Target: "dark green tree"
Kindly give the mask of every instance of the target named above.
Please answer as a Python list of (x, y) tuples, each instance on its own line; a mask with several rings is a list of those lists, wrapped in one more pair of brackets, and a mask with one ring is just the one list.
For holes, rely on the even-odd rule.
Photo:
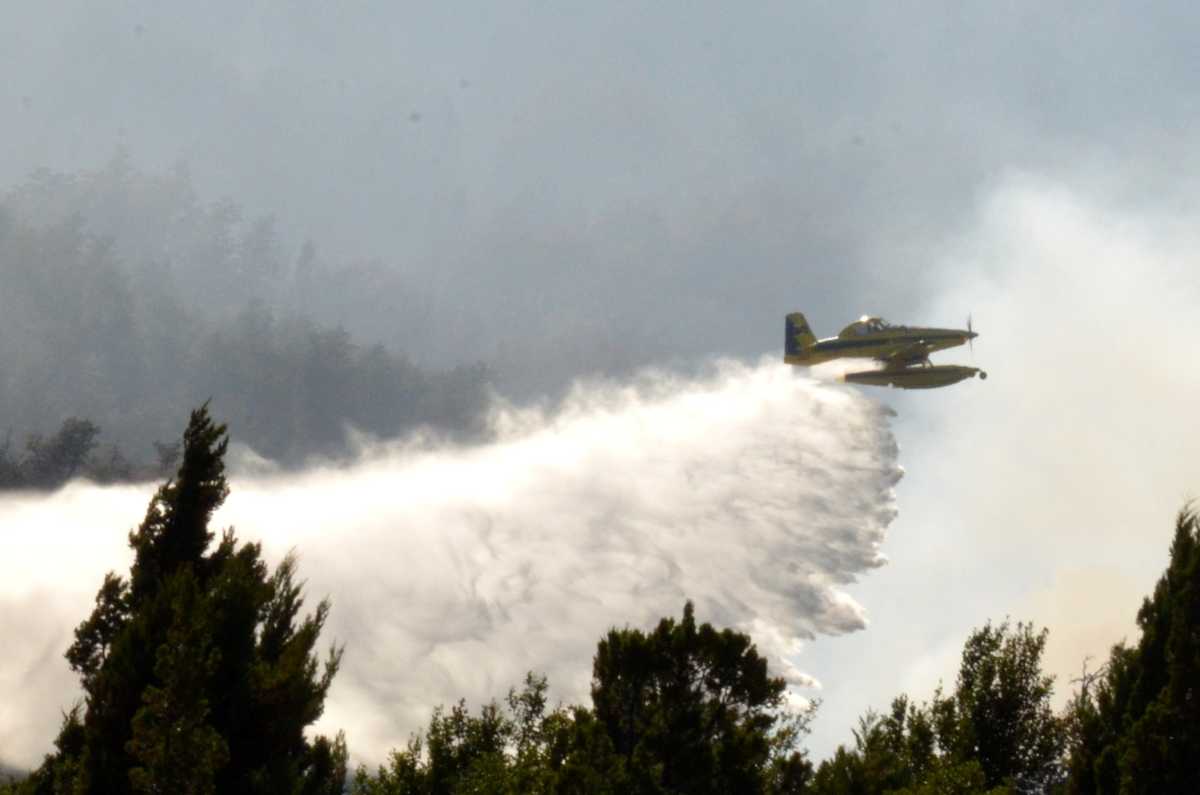
[[(503, 705), (492, 701), (473, 716), (462, 701), (448, 710), (437, 707), (426, 730), (411, 739), (404, 750), (393, 751), (387, 764), (371, 774), (363, 767), (356, 774), (353, 791), (357, 795), (436, 795), (471, 792), (508, 793), (600, 792), (621, 790), (589, 789), (585, 787), (597, 783), (592, 762), (604, 761), (603, 750), (596, 756), (574, 729), (579, 711), (547, 710), (546, 679), (529, 673), (521, 690), (511, 689)], [(602, 765), (601, 774), (612, 772)], [(578, 749), (572, 743), (579, 738)]]
[(1200, 518), (1190, 506), (1178, 514), (1168, 565), (1151, 596), (1144, 601), (1136, 617), (1142, 634), (1135, 648), (1118, 643), (1099, 677), (1086, 678), (1067, 713), (1071, 731), (1069, 791), (1081, 793), (1148, 793), (1193, 791), (1200, 778)]
[(228, 744), (208, 722), (210, 712), (206, 688), (219, 662), (219, 651), (211, 647), (211, 630), (205, 624), (207, 617), (200, 609), (197, 583), (190, 571), (171, 579), (169, 597), (172, 617), (166, 640), (157, 650), (154, 674), (160, 684), (149, 684), (142, 693), (143, 707), (134, 716), (128, 750), (138, 763), (129, 773), (134, 792), (209, 795), (215, 792), (216, 774), (229, 760)]
[(599, 644), (593, 667), (592, 697), (595, 714), (622, 758), (638, 792), (712, 793), (765, 791), (773, 781), (794, 787), (807, 778), (808, 766), (796, 745), (806, 726), (806, 716), (789, 714), (784, 702), (786, 683), (769, 675), (767, 663), (745, 634), (696, 623), (693, 605), (687, 602), (681, 621), (665, 617), (650, 634), (633, 629), (611, 630)]
[(1047, 633), (1022, 622), (1012, 627), (1007, 621), (997, 626), (990, 623), (972, 633), (965, 642), (956, 688), (948, 697), (938, 690), (930, 703), (917, 707), (903, 695), (894, 700), (889, 714), (881, 716), (871, 711), (860, 720), (853, 748), (839, 747), (834, 757), (821, 763), (815, 774), (812, 790), (823, 795), (866, 795), (885, 792), (910, 793), (1048, 792), (1062, 784), (1061, 761), (1065, 738), (1064, 724), (1051, 710), (1052, 679), (1040, 670)]
[(323, 600), (311, 615), (301, 616), (303, 601), (290, 555), (270, 574), (257, 544), (239, 544), (230, 529), (214, 547), (209, 521), (228, 493), (223, 460), (228, 438), (224, 426), (212, 422), (206, 405), (193, 413), (183, 439), (182, 459), (177, 475), (157, 490), (140, 527), (129, 535), (135, 558), (128, 580), (110, 572), (101, 588), (93, 614), (79, 626), (66, 658), (81, 677), (85, 696), (82, 714), (73, 713), (64, 724), (56, 750), (28, 782), (32, 792), (128, 793), (133, 792), (317, 793), (339, 792), (345, 772), (344, 740), (306, 740), (304, 730), (320, 716), (326, 694), (340, 662), (340, 649), (331, 649), (323, 667), (313, 653), (330, 605)]
[(995, 627), (990, 623), (972, 633), (964, 645), (956, 689), (952, 700), (935, 699), (933, 710), (942, 744), (956, 760), (979, 762), (988, 787), (1006, 785), (1022, 792), (1043, 792), (1062, 778), (1061, 761), (1065, 739), (1064, 729), (1050, 704), (1054, 679), (1040, 670), (1048, 630), (1035, 633), (1031, 624), (1019, 623), (1014, 627), (1005, 622)]
[(937, 764), (936, 738), (928, 710), (911, 705), (905, 695), (893, 700), (891, 711), (884, 716), (870, 709), (860, 720), (854, 732), (855, 747), (852, 751), (840, 746), (833, 758), (822, 763), (816, 773), (813, 787), (820, 793), (866, 793), (896, 790), (914, 786), (925, 780)]

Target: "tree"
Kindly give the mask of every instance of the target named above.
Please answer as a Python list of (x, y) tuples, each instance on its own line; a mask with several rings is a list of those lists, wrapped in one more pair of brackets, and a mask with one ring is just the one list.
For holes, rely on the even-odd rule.
[[(390, 340), (423, 349), (436, 317), (406, 278), (379, 263), (344, 265), (319, 259), (312, 244), (304, 248), (294, 269), (287, 266), (289, 243), (270, 214), (256, 217), (229, 200), (207, 203), (197, 195), (184, 167), (163, 176), (140, 173), (120, 154), (107, 167), (68, 175), (42, 169), (0, 198), (0, 312), (5, 322), (0, 342), (0, 406), (17, 439), (8, 457), (0, 448), (0, 488), (54, 487), (69, 478), (53, 466), (35, 482), (14, 475), (12, 458), (26, 456), (20, 444), (29, 428), (50, 436), (64, 418), (80, 412), (104, 428), (108, 439), (132, 457), (136, 472), (153, 463), (151, 444), (177, 429), (178, 407), (205, 395), (219, 395), (224, 414), (237, 424), (238, 440), (284, 465), (299, 465), (312, 456), (345, 456), (356, 451), (346, 425), (377, 437), (393, 437), (424, 427), (450, 434), (481, 434), (476, 415), (487, 401), (486, 382), (474, 368), (443, 372), (416, 367), (393, 350), (369, 363), (364, 353), (371, 343)], [(90, 475), (121, 479), (120, 469), (106, 464)]]
[(728, 629), (716, 630), (709, 624), (696, 625), (692, 602), (686, 604), (681, 622), (665, 617), (649, 635), (636, 629), (612, 630), (600, 643), (594, 660), (592, 694), (595, 715), (625, 762), (637, 791), (700, 793), (764, 791), (770, 781), (798, 782), (805, 779), (807, 762), (794, 746), (806, 728), (807, 716), (789, 713), (784, 703), (785, 681), (770, 676), (765, 658), (760, 657), (748, 636)]
[(853, 795), (884, 792), (911, 793), (1045, 792), (1062, 783), (1061, 759), (1065, 738), (1063, 722), (1051, 710), (1052, 678), (1041, 673), (1041, 660), (1048, 632), (1035, 632), (1030, 624), (1011, 625), (1007, 621), (995, 627), (990, 622), (970, 635), (964, 645), (956, 687), (951, 696), (944, 696), (939, 688), (930, 703), (916, 707), (904, 695), (895, 699), (887, 716), (869, 712), (859, 721), (854, 748), (839, 747), (834, 757), (821, 763), (813, 780), (813, 791), (825, 795)]
[(99, 428), (89, 420), (72, 417), (64, 421), (56, 434), (48, 439), (36, 435), (30, 437), (27, 443), (28, 456), (23, 465), (26, 482), (35, 486), (53, 488), (65, 483), (79, 471), (96, 445)]
[(1031, 624), (1019, 623), (1012, 628), (1007, 621), (995, 627), (990, 623), (970, 634), (964, 650), (953, 701), (935, 701), (933, 711), (941, 726), (941, 741), (956, 759), (978, 761), (988, 787), (1009, 785), (1022, 792), (1042, 792), (1061, 778), (1060, 762), (1064, 740), (1063, 727), (1050, 706), (1054, 679), (1040, 670), (1048, 629), (1035, 633)]
[(169, 581), (172, 592), (169, 596), (172, 617), (166, 640), (157, 650), (154, 675), (161, 684), (147, 686), (142, 694), (143, 707), (134, 716), (127, 750), (140, 763), (128, 772), (134, 791), (141, 793), (170, 793), (208, 795), (215, 792), (216, 774), (229, 760), (229, 745), (208, 722), (210, 711), (206, 685), (216, 670), (220, 657), (219, 650), (212, 648), (211, 632), (202, 623), (206, 617), (199, 608), (196, 579), (190, 571)]
[(327, 600), (319, 603), (314, 613), (301, 617), (301, 586), (295, 582), (295, 559), (289, 556), (269, 575), (258, 544), (240, 544), (229, 529), (216, 545), (208, 521), (228, 494), (223, 457), (229, 440), (224, 426), (213, 423), (205, 406), (193, 412), (183, 438), (182, 460), (176, 477), (166, 482), (152, 498), (143, 523), (128, 537), (136, 556), (128, 580), (113, 573), (106, 575), (92, 615), (80, 624), (66, 658), (82, 680), (85, 699), (82, 715), (73, 712), (60, 733), (58, 748), (30, 779), (31, 791), (130, 792), (319, 793), (340, 791), (345, 770), (344, 739), (307, 741), (303, 731), (321, 715), (325, 696), (339, 665), (341, 650), (332, 648), (322, 669), (313, 651), (330, 609)]
[(809, 713), (791, 714), (783, 704), (784, 682), (771, 676), (747, 635), (696, 624), (690, 601), (681, 622), (666, 618), (649, 634), (633, 629), (613, 630), (600, 642), (594, 662), (592, 710), (579, 706), (547, 710), (546, 679), (530, 674), (520, 690), (511, 690), (503, 705), (492, 702), (472, 716), (463, 703), (435, 710), (426, 732), (416, 735), (373, 775), (360, 767), (351, 790), (356, 795), (448, 795), (452, 793), (616, 793), (803, 792), (812, 768), (795, 745), (806, 730)]
[(1200, 518), (1190, 506), (1178, 514), (1168, 567), (1136, 615), (1141, 634), (1137, 647), (1115, 646), (1100, 677), (1086, 677), (1068, 712), (1070, 727), (1070, 792), (1189, 792), (1200, 779)]
[(412, 737), (404, 750), (393, 751), (388, 763), (372, 775), (364, 768), (358, 769), (352, 791), (357, 795), (438, 795), (471, 792), (504, 793), (533, 793), (622, 791), (590, 786), (601, 782), (592, 763), (599, 761), (601, 775), (612, 772), (603, 763), (606, 758), (584, 743), (583, 733), (575, 730), (575, 722), (588, 723), (579, 710), (547, 709), (546, 678), (529, 673), (521, 690), (511, 689), (503, 704), (492, 702), (483, 706), (477, 715), (472, 715), (462, 700), (448, 710), (437, 707), (425, 732)]
[(85, 473), (87, 477), (101, 483), (110, 483), (129, 482), (135, 478), (135, 469), (133, 465), (115, 443), (107, 448), (106, 454), (89, 461), (87, 469)]
[(855, 747), (852, 752), (840, 746), (832, 759), (822, 763), (815, 774), (814, 787), (820, 793), (865, 793), (896, 790), (917, 785), (925, 780), (937, 763), (935, 751), (936, 738), (928, 710), (917, 708), (903, 695), (894, 699), (890, 712), (884, 716), (870, 709), (859, 721), (854, 731)]

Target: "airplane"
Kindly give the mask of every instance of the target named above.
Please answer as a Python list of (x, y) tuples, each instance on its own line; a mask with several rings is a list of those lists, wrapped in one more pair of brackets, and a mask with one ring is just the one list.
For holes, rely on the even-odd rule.
[(987, 373), (978, 368), (959, 365), (933, 365), (928, 358), (930, 353), (970, 342), (979, 335), (972, 330), (969, 317), (966, 330), (892, 325), (878, 317), (864, 316), (847, 326), (835, 337), (819, 339), (814, 335), (804, 315), (796, 311), (786, 316), (784, 361), (789, 364), (809, 366), (842, 358), (869, 358), (884, 362), (883, 369), (848, 373), (842, 379), (851, 383), (904, 388), (934, 388), (950, 385), (978, 375), (981, 380), (987, 378)]

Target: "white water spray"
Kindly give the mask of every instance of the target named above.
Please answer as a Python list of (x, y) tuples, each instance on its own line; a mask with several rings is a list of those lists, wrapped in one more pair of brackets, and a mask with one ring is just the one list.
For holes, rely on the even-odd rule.
[[(694, 600), (698, 619), (749, 631), (775, 670), (797, 686), (814, 684), (795, 666), (802, 639), (864, 627), (864, 610), (839, 588), (884, 560), (878, 549), (895, 511), (893, 487), (900, 475), (886, 409), (852, 391), (819, 383), (765, 360), (755, 367), (723, 362), (708, 379), (645, 375), (633, 386), (581, 384), (555, 413), (495, 411), (496, 442), (474, 447), (378, 446), (352, 467), (318, 469), (303, 474), (233, 478), (231, 496), (216, 518), (217, 525), (235, 525), (242, 540), (260, 540), (272, 561), (295, 547), (310, 602), (328, 594), (334, 604), (325, 637), (347, 645), (320, 729), (344, 728), (354, 755), (376, 762), (427, 721), (432, 706), (465, 697), (471, 704), (502, 695), (530, 669), (548, 674), (554, 696), (586, 703), (594, 645), (610, 626), (650, 627), (660, 616), (679, 615), (686, 598)], [(105, 570), (128, 571), (126, 532), (140, 520), (153, 487), (102, 488), (78, 483), (51, 496), (5, 498), (0, 505), (5, 554), (0, 561), (0, 630), (10, 649), (0, 660), (0, 754), (12, 762), (33, 764), (50, 746), (60, 712), (77, 697), (75, 680), (62, 657), (74, 626), (87, 615)]]

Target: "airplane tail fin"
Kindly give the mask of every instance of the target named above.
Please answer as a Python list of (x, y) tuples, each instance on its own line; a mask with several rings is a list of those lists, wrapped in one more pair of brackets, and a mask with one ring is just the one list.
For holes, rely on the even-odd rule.
[(804, 349), (809, 347), (817, 341), (816, 336), (812, 333), (807, 320), (802, 313), (795, 312), (786, 315), (785, 344), (785, 355), (789, 356), (798, 355), (803, 355)]

